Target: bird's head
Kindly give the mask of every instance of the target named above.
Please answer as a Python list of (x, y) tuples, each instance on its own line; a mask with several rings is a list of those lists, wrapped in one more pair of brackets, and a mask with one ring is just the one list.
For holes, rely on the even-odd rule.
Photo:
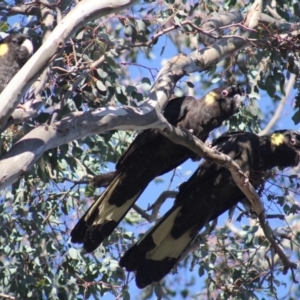
[(227, 99), (227, 101), (230, 99), (232, 106), (233, 110), (236, 111), (237, 111), (240, 106), (242, 102), (242, 96), (246, 95), (245, 94), (245, 91), (243, 87), (241, 85), (237, 84), (234, 84), (223, 87), (223, 88), (221, 92), (222, 98)]
[(297, 132), (293, 130), (277, 130), (279, 131), (274, 131), (271, 135), (271, 140), (272, 144), (276, 146), (280, 146), (281, 144), (285, 144), (295, 148), (296, 149), (300, 150), (300, 133)]
[(3, 56), (7, 54), (9, 54), (13, 55), (18, 62), (20, 66), (24, 65), (33, 53), (34, 48), (32, 43), (30, 39), (29, 39), (27, 35), (19, 33), (15, 33), (17, 34), (11, 34), (2, 39), (0, 43), (0, 55)]
[(32, 43), (30, 39), (29, 39), (27, 35), (21, 34), (17, 34), (14, 36), (12, 36), (12, 43), (13, 43), (19, 46), (21, 51), (22, 51), (26, 50), (30, 56), (34, 53), (33, 52), (34, 48)]
[(242, 86), (241, 86), (237, 84), (231, 84), (229, 85), (220, 87), (215, 89), (205, 96), (204, 100), (207, 106), (212, 108), (213, 107), (218, 108), (222, 114), (229, 117), (237, 112), (242, 102), (243, 98), (242, 96), (245, 95), (245, 91)]
[(279, 130), (273, 132), (270, 136), (270, 141), (275, 153), (278, 158), (278, 166), (282, 168), (289, 166), (295, 166), (299, 164), (300, 160), (300, 133), (294, 130)]

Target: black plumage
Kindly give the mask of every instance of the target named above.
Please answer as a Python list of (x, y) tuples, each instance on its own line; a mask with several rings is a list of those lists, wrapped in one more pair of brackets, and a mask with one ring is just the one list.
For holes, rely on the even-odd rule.
[[(186, 147), (172, 143), (171, 141), (154, 130), (146, 130), (139, 134), (120, 159), (116, 166), (116, 171), (110, 184), (101, 196), (89, 209), (83, 216), (71, 232), (72, 242), (84, 244), (84, 249), (88, 252), (95, 250), (113, 231), (147, 186), (154, 178), (167, 172), (177, 167), (189, 158), (195, 159), (196, 155)], [(236, 85), (223, 86), (212, 91), (200, 100), (197, 100), (192, 97), (181, 97), (170, 100), (164, 111), (165, 118), (173, 125), (182, 128), (192, 130), (194, 135), (203, 141), (207, 138), (210, 131), (220, 126), (223, 121), (227, 119), (237, 111), (241, 101), (242, 88)]]
[[(182, 185), (176, 198), (173, 206), (145, 236), (126, 252), (120, 261), (120, 266), (125, 267), (127, 271), (136, 271), (136, 283), (140, 289), (154, 282), (160, 281), (173, 268), (189, 245), (203, 226), (234, 206), (245, 197), (233, 180), (229, 170), (205, 160), (187, 182)], [(263, 182), (264, 172), (276, 166), (281, 168), (296, 166), (299, 162), (300, 140), (300, 134), (289, 130), (283, 130), (261, 137), (251, 133), (228, 133), (223, 135), (215, 141), (213, 145), (219, 151), (228, 155), (236, 161), (244, 173), (249, 174), (250, 183), (257, 189)]]
[(12, 34), (7, 36), (2, 40), (0, 42), (0, 94), (9, 82), (13, 77), (21, 68), (27, 61), (33, 53), (33, 47), (32, 43), (25, 34), (16, 33), (18, 34)]

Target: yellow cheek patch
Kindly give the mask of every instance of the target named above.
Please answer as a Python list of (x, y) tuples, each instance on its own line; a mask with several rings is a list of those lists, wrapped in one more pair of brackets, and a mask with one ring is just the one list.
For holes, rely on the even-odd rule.
[(217, 93), (216, 93), (212, 91), (213, 92), (211, 92), (205, 96), (204, 100), (207, 105), (211, 105), (215, 102), (217, 97)]
[(271, 139), (271, 143), (276, 146), (278, 146), (284, 143), (284, 135), (279, 133), (274, 133), (273, 135), (272, 133)]
[(0, 56), (2, 56), (6, 54), (7, 52), (8, 54), (9, 48), (7, 44), (6, 44), (0, 44)]

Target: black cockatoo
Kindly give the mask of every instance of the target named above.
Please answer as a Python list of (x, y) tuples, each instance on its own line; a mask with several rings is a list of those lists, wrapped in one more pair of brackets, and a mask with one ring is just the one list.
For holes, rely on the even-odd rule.
[[(213, 220), (245, 198), (242, 192), (234, 182), (229, 170), (209, 161), (204, 161), (187, 182), (182, 185), (176, 198), (173, 207), (132, 247), (126, 251), (120, 262), (120, 267), (125, 267), (127, 271), (135, 271), (137, 287), (143, 288), (150, 284), (161, 280), (174, 266), (180, 260), (182, 253), (186, 250), (197, 234), (209, 221)], [(264, 136), (258, 136), (252, 133), (225, 133), (212, 144), (217, 150), (230, 156), (249, 177), (251, 183), (256, 189), (263, 183), (265, 171), (275, 167), (285, 168), (291, 166), (295, 166), (299, 163), (300, 143), (300, 134), (291, 130), (280, 130)]]
[(18, 72), (31, 56), (33, 53), (33, 45), (29, 38), (25, 35), (20, 33), (15, 33), (17, 34), (12, 34), (7, 36), (0, 41), (0, 94), (6, 86), (14, 76)]

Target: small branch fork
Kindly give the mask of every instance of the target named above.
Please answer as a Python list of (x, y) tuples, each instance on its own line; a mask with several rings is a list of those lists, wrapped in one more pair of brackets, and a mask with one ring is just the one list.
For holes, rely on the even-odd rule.
[(140, 206), (134, 205), (133, 207), (136, 211), (138, 213), (150, 223), (151, 223), (157, 219), (158, 217), (159, 212), (160, 208), (167, 198), (174, 198), (177, 196), (178, 192), (174, 191), (165, 191), (161, 193), (161, 194), (157, 199), (147, 210), (147, 211), (152, 210), (152, 212), (151, 214), (147, 214), (144, 210), (139, 207)]

